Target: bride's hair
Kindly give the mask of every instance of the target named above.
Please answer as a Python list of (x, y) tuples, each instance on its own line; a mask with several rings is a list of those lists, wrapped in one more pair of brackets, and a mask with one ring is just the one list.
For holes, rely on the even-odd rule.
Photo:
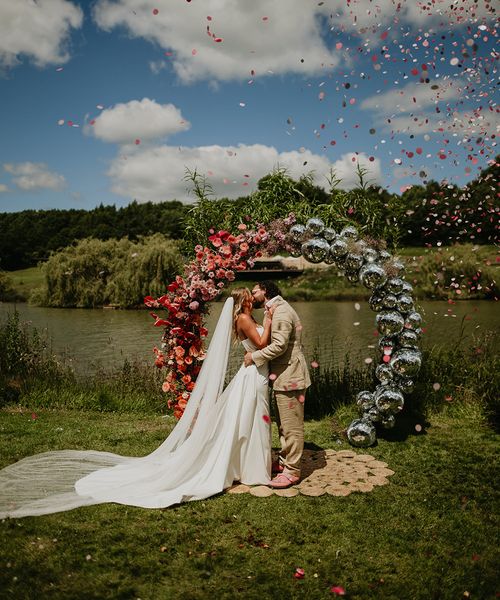
[(240, 288), (236, 288), (231, 292), (231, 296), (234, 300), (233, 315), (233, 334), (235, 339), (238, 339), (237, 325), (237, 321), (240, 314), (244, 313), (244, 306), (246, 302), (252, 300), (252, 295), (249, 289), (245, 287)]

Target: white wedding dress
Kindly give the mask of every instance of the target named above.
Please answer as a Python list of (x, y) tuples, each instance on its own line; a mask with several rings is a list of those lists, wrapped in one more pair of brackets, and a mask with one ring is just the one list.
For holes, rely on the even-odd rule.
[[(233, 301), (230, 297), (225, 303), (196, 384), (183, 416), (162, 445), (146, 457), (127, 457), (106, 452), (69, 450), (48, 452), (26, 458), (0, 471), (0, 518), (42, 515), (100, 503), (111, 502), (148, 508), (162, 508), (186, 501), (203, 499), (221, 492), (236, 480), (246, 484), (268, 484), (271, 473), (271, 439), (268, 398), (268, 367), (242, 366), (226, 388), (222, 391), (228, 361), (231, 338)], [(256, 350), (248, 339), (242, 342), (244, 350)]]

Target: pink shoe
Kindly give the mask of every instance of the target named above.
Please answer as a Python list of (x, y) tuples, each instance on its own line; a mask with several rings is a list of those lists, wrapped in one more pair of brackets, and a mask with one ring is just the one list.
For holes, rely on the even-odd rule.
[(284, 469), (283, 465), (277, 461), (272, 463), (272, 473), (282, 473)]
[(281, 473), (272, 479), (268, 485), (273, 488), (287, 488), (299, 482), (300, 478), (289, 474)]

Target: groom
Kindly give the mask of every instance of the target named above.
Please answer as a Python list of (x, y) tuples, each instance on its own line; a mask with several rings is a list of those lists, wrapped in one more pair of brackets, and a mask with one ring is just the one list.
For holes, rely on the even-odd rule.
[(286, 488), (300, 481), (300, 466), (304, 443), (304, 402), (306, 389), (311, 383), (305, 358), (302, 350), (301, 337), (302, 326), (295, 310), (282, 298), (280, 290), (273, 281), (262, 281), (254, 286), (252, 293), (255, 308), (264, 306), (266, 311), (273, 307), (271, 343), (263, 349), (245, 353), (245, 366), (255, 363), (259, 367), (266, 362), (270, 363), (270, 375), (275, 377), (273, 386), (278, 410), (278, 420), (281, 448), (277, 469), (278, 475), (268, 484), (274, 488)]

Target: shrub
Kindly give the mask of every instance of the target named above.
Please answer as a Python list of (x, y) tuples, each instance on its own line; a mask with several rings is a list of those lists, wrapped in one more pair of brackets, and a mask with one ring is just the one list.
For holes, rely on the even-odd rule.
[(32, 303), (55, 307), (79, 307), (88, 308), (112, 303), (124, 308), (141, 305), (144, 297), (152, 293), (162, 294), (166, 284), (181, 270), (182, 260), (177, 243), (160, 234), (156, 234), (133, 243), (127, 239), (103, 241), (91, 238), (83, 240), (52, 255), (43, 266), (45, 280), (42, 288), (35, 291), (31, 297)]

